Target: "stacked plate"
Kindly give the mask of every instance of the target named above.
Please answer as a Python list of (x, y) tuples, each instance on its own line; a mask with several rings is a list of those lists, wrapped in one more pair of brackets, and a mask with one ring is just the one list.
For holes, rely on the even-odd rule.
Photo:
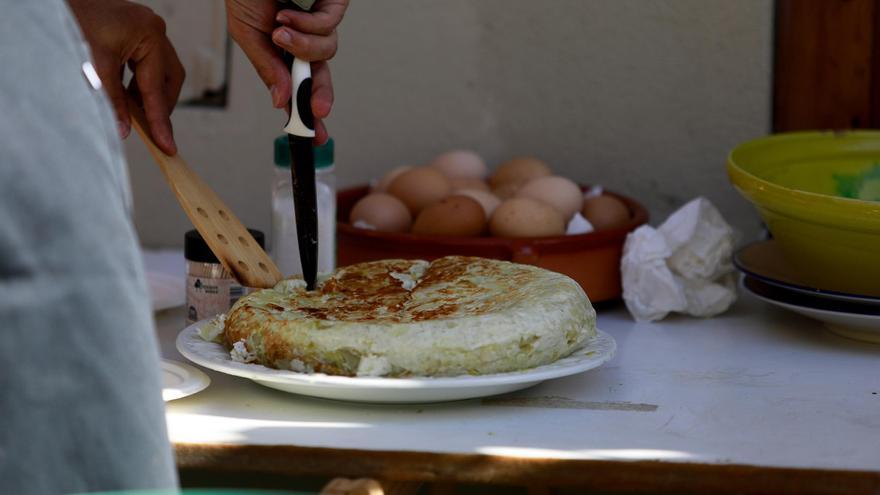
[(876, 343), (880, 343), (880, 296), (839, 292), (810, 286), (798, 277), (798, 273), (787, 264), (785, 257), (775, 242), (771, 240), (752, 244), (739, 251), (734, 258), (735, 265), (744, 275), (742, 282), (743, 290), (769, 303), (823, 322), (831, 331), (849, 338)]

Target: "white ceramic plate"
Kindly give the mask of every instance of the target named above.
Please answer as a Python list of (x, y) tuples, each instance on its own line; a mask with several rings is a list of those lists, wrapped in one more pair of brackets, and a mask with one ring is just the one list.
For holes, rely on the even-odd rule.
[(527, 388), (546, 380), (577, 374), (599, 366), (611, 359), (616, 348), (616, 343), (610, 335), (600, 331), (596, 337), (570, 356), (559, 360), (551, 364), (523, 371), (488, 375), (432, 378), (399, 378), (334, 376), (323, 374), (308, 374), (268, 368), (261, 365), (240, 363), (233, 360), (222, 345), (201, 340), (197, 329), (208, 321), (204, 320), (185, 328), (177, 337), (177, 348), (181, 354), (197, 364), (213, 370), (250, 379), (262, 385), (284, 391), (309, 396), (357, 402), (386, 403), (416, 403), (450, 401), (489, 396)]
[(169, 360), (162, 360), (161, 367), (163, 388), (162, 392), (164, 401), (169, 401), (182, 398), (196, 393), (206, 388), (210, 383), (210, 379), (205, 373), (189, 364), (176, 362)]
[(848, 338), (875, 343), (880, 343), (880, 314), (871, 314), (876, 306), (864, 306), (864, 312), (853, 311), (852, 305), (842, 306), (849, 310), (832, 309), (825, 301), (813, 300), (815, 305), (826, 304), (824, 308), (809, 306), (811, 299), (800, 297), (796, 294), (788, 293), (758, 279), (746, 276), (742, 280), (741, 285), (743, 289), (757, 298), (771, 304), (814, 319), (824, 323), (829, 330), (835, 333)]
[(177, 307), (184, 305), (186, 301), (186, 294), (185, 281), (181, 278), (159, 272), (147, 272), (146, 277), (148, 282), (152, 308), (154, 312)]

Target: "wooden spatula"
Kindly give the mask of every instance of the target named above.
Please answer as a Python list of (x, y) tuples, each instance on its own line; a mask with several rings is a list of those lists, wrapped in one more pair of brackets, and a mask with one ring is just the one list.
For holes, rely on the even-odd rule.
[(209, 186), (200, 179), (178, 154), (174, 156), (168, 156), (157, 147), (149, 133), (145, 114), (138, 104), (129, 98), (128, 105), (132, 120), (133, 126), (146, 145), (149, 151), (159, 166), (185, 212), (214, 254), (229, 272), (233, 274), (242, 285), (257, 288), (267, 288), (272, 287), (283, 278), (277, 267), (238, 219)]

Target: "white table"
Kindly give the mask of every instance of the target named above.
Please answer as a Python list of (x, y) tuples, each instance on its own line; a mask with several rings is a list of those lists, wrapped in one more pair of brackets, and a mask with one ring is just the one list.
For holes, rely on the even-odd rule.
[[(250, 381), (209, 371), (212, 386), (196, 395), (167, 404), (168, 427), (181, 467), (250, 470), (256, 472), (387, 477), (474, 482), (575, 485), (603, 490), (738, 493), (880, 493), (880, 346), (847, 340), (825, 331), (819, 324), (745, 298), (723, 317), (708, 320), (674, 317), (657, 324), (635, 324), (621, 307), (600, 311), (599, 326), (618, 341), (617, 357), (601, 368), (505, 396), (452, 403), (402, 406), (353, 404), (297, 396), (262, 387)], [(183, 361), (173, 343), (185, 320), (182, 308), (157, 313), (157, 324), (164, 357)]]

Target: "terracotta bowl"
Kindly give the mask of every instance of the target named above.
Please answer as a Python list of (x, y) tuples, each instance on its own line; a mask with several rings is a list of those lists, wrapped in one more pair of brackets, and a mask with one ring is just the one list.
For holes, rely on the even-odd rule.
[(337, 218), (338, 266), (361, 262), (392, 258), (430, 260), (449, 255), (477, 256), (534, 265), (570, 276), (580, 284), (593, 302), (613, 300), (621, 297), (620, 257), (627, 234), (648, 221), (648, 214), (644, 207), (632, 199), (609, 191), (604, 192), (623, 201), (628, 207), (631, 214), (629, 222), (619, 228), (578, 235), (535, 238), (469, 237), (431, 236), (404, 233), (386, 233), (356, 228), (348, 222), (350, 212), (355, 203), (369, 192), (369, 187), (361, 186), (339, 191), (337, 197), (338, 203)]

